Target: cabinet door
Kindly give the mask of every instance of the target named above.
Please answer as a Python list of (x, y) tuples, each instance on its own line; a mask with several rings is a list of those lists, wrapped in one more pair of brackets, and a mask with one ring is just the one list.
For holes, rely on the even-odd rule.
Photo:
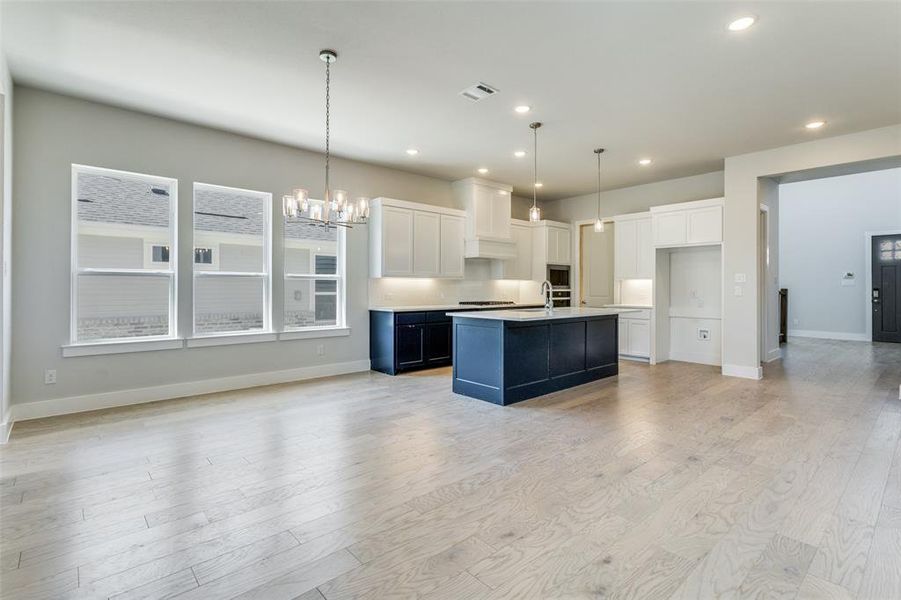
[(397, 369), (404, 369), (423, 365), (425, 361), (424, 344), (425, 325), (421, 324), (412, 324), (410, 325), (398, 325), (395, 329), (395, 361)]
[(382, 276), (413, 276), (413, 210), (384, 206), (382, 214)]
[(651, 219), (647, 218), (636, 221), (636, 248), (637, 259), (635, 273), (635, 278), (648, 279), (654, 279), (654, 247), (651, 235)]
[(425, 362), (428, 364), (450, 364), (451, 360), (451, 348), (452, 324), (449, 322), (441, 323), (429, 323), (426, 325), (425, 340)]
[(413, 272), (415, 276), (428, 277), (439, 275), (440, 267), (440, 214), (418, 211), (413, 211)]
[(558, 229), (557, 240), (557, 264), (568, 265), (571, 263), (571, 245), (572, 241), (570, 229)]
[(636, 278), (637, 266), (638, 232), (637, 221), (628, 220), (616, 222), (614, 230), (614, 279), (631, 279)]
[(687, 211), (687, 234), (686, 238), (688, 243), (713, 243), (722, 241), (722, 206), (713, 206), (709, 207)]
[(686, 243), (687, 235), (686, 211), (674, 211), (672, 212), (665, 212), (652, 215), (652, 228), (654, 243), (655, 246), (665, 246), (680, 245)]
[(551, 264), (557, 264), (557, 241), (559, 236), (558, 231), (556, 228), (545, 226), (544, 230), (546, 242), (546, 263)]
[(445, 277), (463, 277), (464, 271), (464, 218), (450, 215), (441, 215), (440, 220), (440, 276)]
[(620, 317), (618, 321), (618, 354), (628, 355), (630, 354), (629, 345), (629, 320)]
[(648, 321), (638, 320), (628, 320), (628, 340), (629, 354), (634, 356), (649, 358), (650, 348), (650, 330)]

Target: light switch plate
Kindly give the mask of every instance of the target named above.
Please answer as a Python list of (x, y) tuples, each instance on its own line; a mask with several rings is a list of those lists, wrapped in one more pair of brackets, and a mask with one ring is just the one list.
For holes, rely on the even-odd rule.
[(734, 296), (743, 296), (743, 290), (742, 286), (736, 285), (738, 286), (734, 286)]
[(747, 281), (747, 277), (745, 273), (735, 273), (734, 278), (735, 283), (746, 283)]

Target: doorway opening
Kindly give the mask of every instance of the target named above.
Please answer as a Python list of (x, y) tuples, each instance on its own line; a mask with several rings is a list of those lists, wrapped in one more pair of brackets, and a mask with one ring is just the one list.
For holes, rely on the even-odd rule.
[[(803, 339), (819, 339), (840, 342), (901, 342), (901, 164), (901, 160), (890, 163), (844, 165), (760, 179), (762, 207), (759, 216), (759, 244), (760, 252), (758, 293), (760, 314), (759, 351), (762, 364), (778, 358), (797, 340), (796, 347), (804, 348)], [(786, 324), (787, 344), (780, 349), (780, 320)], [(784, 308), (779, 300), (787, 296)]]

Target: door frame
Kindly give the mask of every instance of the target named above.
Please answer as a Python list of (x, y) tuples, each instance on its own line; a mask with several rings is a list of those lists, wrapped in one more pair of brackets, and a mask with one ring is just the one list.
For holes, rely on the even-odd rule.
[(865, 315), (866, 341), (872, 342), (872, 313), (871, 292), (873, 284), (872, 275), (872, 238), (876, 236), (901, 234), (901, 228), (893, 228), (884, 230), (864, 231), (865, 284), (863, 294), (865, 309)]
[[(582, 227), (586, 225), (593, 225), (597, 219), (586, 219), (573, 221), (571, 224), (575, 231), (572, 237), (572, 247), (571, 254), (572, 258), (571, 275), (571, 306), (576, 307), (581, 306), (581, 278), (582, 280), (581, 265)], [(605, 217), (601, 219), (605, 226), (614, 224), (613, 217)]]

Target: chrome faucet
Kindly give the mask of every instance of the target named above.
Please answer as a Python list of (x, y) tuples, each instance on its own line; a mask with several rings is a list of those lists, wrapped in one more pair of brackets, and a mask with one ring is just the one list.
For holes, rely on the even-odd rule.
[(549, 312), (553, 310), (553, 296), (552, 298), (553, 286), (548, 280), (544, 280), (541, 285), (541, 290), (540, 294), (545, 297), (545, 310)]

